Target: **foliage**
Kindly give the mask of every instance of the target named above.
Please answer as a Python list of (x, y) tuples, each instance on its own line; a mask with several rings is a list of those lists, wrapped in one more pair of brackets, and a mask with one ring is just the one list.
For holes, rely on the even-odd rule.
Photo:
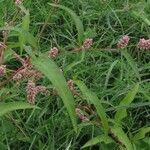
[[(69, 150), (74, 149), (100, 149), (105, 150), (109, 149), (146, 150), (150, 149), (150, 132), (149, 121), (150, 107), (150, 84), (149, 79), (150, 71), (150, 51), (138, 48), (137, 44), (141, 38), (149, 39), (150, 35), (150, 1), (143, 0), (139, 1), (135, 0), (131, 1), (89, 0), (59, 0), (34, 0), (23, 1), (19, 4), (12, 1), (5, 0), (0, 0), (0, 101), (0, 126), (1, 132), (0, 149), (29, 149), (46, 150), (64, 149)], [(123, 35), (128, 35), (130, 39), (125, 48), (118, 48), (117, 43)], [(54, 55), (51, 50), (55, 47), (60, 51)], [(85, 42), (86, 40), (93, 40), (93, 45)], [(38, 89), (41, 93), (37, 95), (33, 92), (38, 92), (34, 89)], [(17, 74), (20, 80), (15, 80), (14, 77)], [(27, 85), (32, 81), (34, 85)], [(35, 101), (32, 104), (29, 98)], [(89, 44), (87, 50), (85, 44)]]

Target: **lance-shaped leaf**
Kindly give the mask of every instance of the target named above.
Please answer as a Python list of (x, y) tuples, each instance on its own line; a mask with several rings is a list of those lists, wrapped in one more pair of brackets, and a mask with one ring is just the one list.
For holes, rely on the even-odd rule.
[(121, 143), (121, 147), (124, 147), (125, 145), (126, 149), (127, 150), (134, 150), (133, 147), (133, 146), (130, 140), (127, 135), (120, 127), (116, 126), (115, 126), (111, 128), (111, 132), (115, 135), (112, 135), (116, 138), (114, 139), (120, 142), (118, 143)]
[(139, 132), (135, 134), (133, 138), (133, 140), (134, 142), (141, 139), (145, 138), (146, 133), (150, 132), (150, 127), (144, 127), (142, 128), (138, 131)]
[[(133, 89), (132, 88), (130, 92), (129, 90), (129, 92), (124, 99), (120, 102), (119, 106), (121, 107), (122, 106), (129, 105), (134, 99), (137, 93), (139, 88), (139, 84), (136, 84), (134, 88)], [(121, 108), (123, 109), (120, 109), (116, 112), (115, 117), (115, 121), (118, 123), (120, 123), (121, 120), (127, 116), (127, 112), (126, 108)]]
[(57, 7), (65, 11), (70, 15), (76, 26), (76, 28), (78, 32), (78, 40), (79, 44), (82, 44), (83, 40), (84, 30), (83, 25), (79, 17), (80, 16), (78, 16), (70, 9), (66, 7), (61, 5), (57, 5), (52, 3), (49, 3), (50, 6)]
[(66, 107), (72, 121), (72, 123), (74, 127), (75, 131), (77, 131), (76, 112), (75, 114), (75, 103), (72, 95), (68, 87), (65, 79), (62, 73), (55, 63), (54, 62), (54, 61), (46, 57), (38, 57), (40, 58), (36, 58), (32, 59), (32, 64), (48, 78), (52, 83), (56, 89), (58, 93), (62, 99), (65, 106)]
[(103, 142), (107, 144), (114, 142), (113, 141), (110, 137), (103, 134), (104, 135), (100, 135), (98, 136), (93, 138), (86, 143), (86, 144), (82, 146), (82, 149), (88, 147), (95, 145), (99, 143)]
[(0, 105), (0, 116), (1, 116), (11, 111), (22, 109), (36, 108), (40, 108), (39, 107), (32, 105), (28, 103), (22, 102), (11, 102), (5, 103), (1, 102)]
[(90, 102), (92, 105), (93, 103), (97, 111), (97, 113), (101, 120), (101, 123), (105, 131), (106, 136), (108, 134), (108, 130), (109, 128), (107, 119), (105, 111), (101, 103), (101, 99), (100, 101), (97, 96), (94, 94), (96, 93), (94, 93), (88, 89), (84, 83), (80, 81), (75, 81), (75, 82), (81, 91), (82, 93), (86, 98), (87, 102)]

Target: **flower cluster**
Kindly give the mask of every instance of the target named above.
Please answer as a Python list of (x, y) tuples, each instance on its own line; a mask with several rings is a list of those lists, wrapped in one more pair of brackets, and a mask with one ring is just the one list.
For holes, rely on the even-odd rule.
[(85, 40), (83, 44), (83, 48), (85, 49), (89, 49), (91, 47), (93, 43), (93, 39), (89, 38), (85, 39)]
[(58, 48), (54, 47), (49, 51), (48, 56), (50, 58), (54, 58), (58, 55), (59, 51)]
[(129, 36), (125, 35), (118, 41), (117, 46), (117, 47), (122, 49), (126, 47), (128, 44), (130, 39)]
[(20, 5), (22, 2), (22, 0), (16, 0), (15, 3), (16, 5)]
[(74, 91), (74, 86), (73, 79), (72, 81), (71, 79), (67, 81), (68, 89), (69, 87), (70, 91)]
[(21, 62), (23, 67), (19, 69), (15, 72), (13, 76), (13, 80), (18, 80), (31, 78), (31, 77), (38, 80), (39, 79), (41, 78), (42, 74), (38, 71), (34, 69), (33, 68), (29, 61), (29, 58), (27, 58), (27, 60), (22, 59), (19, 55), (15, 54), (15, 57)]
[(85, 116), (81, 110), (82, 109), (76, 108), (75, 110), (77, 115), (80, 119), (82, 122), (85, 122), (90, 120)]
[(138, 48), (147, 50), (150, 49), (150, 39), (147, 39), (147, 40), (143, 38), (141, 39), (140, 40), (138, 44)]
[(44, 86), (36, 86), (34, 82), (31, 80), (29, 80), (27, 86), (26, 90), (27, 94), (27, 99), (30, 104), (34, 104), (35, 102), (35, 98), (38, 93), (42, 92), (46, 92), (46, 87)]
[(3, 76), (6, 72), (6, 65), (1, 65), (0, 68), (0, 76)]

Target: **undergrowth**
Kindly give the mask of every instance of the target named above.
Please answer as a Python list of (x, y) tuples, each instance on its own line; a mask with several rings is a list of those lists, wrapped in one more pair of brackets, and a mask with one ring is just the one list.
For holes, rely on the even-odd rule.
[(150, 0), (121, 0), (117, 1), (113, 0), (53, 0), (49, 1), (45, 0), (12, 1), (8, 0), (0, 0), (0, 102), (0, 150), (28, 150), (74, 150), (83, 149), (96, 150), (100, 149), (105, 150), (109, 149), (146, 150), (150, 149), (150, 92), (150, 62)]

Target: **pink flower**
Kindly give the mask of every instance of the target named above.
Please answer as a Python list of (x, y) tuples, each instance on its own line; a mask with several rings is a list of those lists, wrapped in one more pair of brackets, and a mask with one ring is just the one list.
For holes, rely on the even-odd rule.
[(1, 65), (0, 68), (0, 76), (3, 76), (6, 72), (6, 65)]
[(93, 39), (89, 38), (85, 39), (85, 40), (83, 44), (83, 48), (88, 49), (92, 46), (93, 42)]
[(117, 46), (117, 47), (122, 49), (126, 47), (128, 44), (130, 39), (129, 36), (126, 35), (124, 36), (118, 41)]
[(67, 82), (68, 88), (71, 90), (69, 91), (74, 91), (74, 87), (73, 80), (68, 80)]
[(44, 86), (36, 86), (34, 82), (31, 80), (29, 80), (27, 86), (26, 90), (27, 92), (27, 99), (30, 104), (34, 104), (35, 102), (36, 95), (41, 92), (45, 92), (46, 91), (46, 87)]
[(13, 76), (13, 80), (19, 80), (24, 79), (33, 78), (37, 80), (41, 78), (42, 76), (42, 75), (39, 71), (32, 69), (26, 68), (24, 68), (18, 71), (16, 71), (16, 72)]
[(82, 109), (76, 108), (75, 110), (77, 115), (80, 119), (82, 122), (85, 122), (90, 120), (85, 116), (81, 110)]
[(138, 44), (138, 48), (143, 49), (147, 49), (145, 50), (150, 49), (150, 39), (147, 39), (147, 40), (143, 38), (141, 39), (140, 40)]
[(20, 5), (22, 2), (22, 0), (16, 0), (15, 3), (16, 5)]
[(20, 57), (19, 55), (15, 54), (15, 57), (22, 63), (22, 67), (15, 72), (13, 76), (13, 80), (19, 80), (27, 78), (31, 78), (31, 77), (35, 79), (40, 79), (42, 76), (42, 74), (38, 71), (34, 69), (32, 69), (33, 67), (30, 63), (28, 56), (26, 60)]
[(49, 51), (48, 56), (50, 58), (54, 58), (58, 55), (59, 51), (58, 48), (54, 47)]
[(35, 83), (33, 81), (29, 80), (27, 86), (26, 90), (27, 92), (27, 99), (30, 104), (34, 104), (35, 103), (35, 99), (37, 92), (35, 87)]

